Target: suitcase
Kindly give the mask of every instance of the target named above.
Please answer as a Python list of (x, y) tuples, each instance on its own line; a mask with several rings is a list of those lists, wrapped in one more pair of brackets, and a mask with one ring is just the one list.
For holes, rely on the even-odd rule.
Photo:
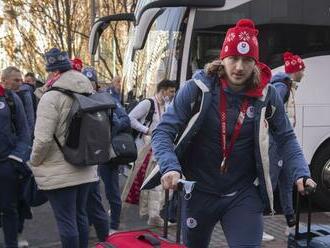
[(311, 192), (307, 195), (308, 205), (308, 216), (307, 227), (299, 227), (301, 208), (301, 198), (300, 194), (297, 194), (296, 203), (296, 226), (295, 231), (289, 234), (288, 239), (288, 248), (330, 248), (330, 225), (311, 224), (312, 204), (311, 196)]
[[(161, 237), (157, 234), (149, 230), (124, 231), (115, 233), (108, 236), (105, 242), (101, 242), (96, 245), (96, 248), (185, 248), (187, 247), (181, 244), (181, 215), (182, 193), (183, 184), (179, 182), (178, 186), (179, 202), (178, 200), (177, 215), (177, 220), (176, 242), (174, 243), (167, 239), (168, 235), (168, 211), (165, 211), (165, 215), (163, 232), (163, 236)], [(169, 205), (169, 192), (167, 189), (165, 192), (165, 209), (168, 209)]]

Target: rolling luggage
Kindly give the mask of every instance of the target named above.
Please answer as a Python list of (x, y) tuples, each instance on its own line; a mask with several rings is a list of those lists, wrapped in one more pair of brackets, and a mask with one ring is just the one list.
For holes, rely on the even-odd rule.
[[(187, 247), (181, 244), (181, 215), (182, 193), (182, 183), (178, 183), (178, 190), (179, 198), (177, 209), (177, 220), (176, 242), (174, 243), (167, 239), (168, 235), (168, 211), (165, 211), (165, 216), (163, 233), (162, 237), (155, 233), (149, 230), (145, 230), (127, 231), (119, 232), (109, 235), (106, 241), (97, 244), (95, 248), (185, 248)], [(169, 205), (169, 192), (167, 189), (165, 192), (165, 208), (168, 209)]]
[(288, 248), (330, 248), (330, 225), (312, 224), (311, 223), (312, 203), (311, 196), (311, 192), (306, 196), (308, 201), (308, 216), (307, 227), (302, 227), (304, 228), (299, 227), (301, 207), (301, 196), (297, 193), (296, 208), (296, 226), (295, 231), (289, 234), (288, 241)]

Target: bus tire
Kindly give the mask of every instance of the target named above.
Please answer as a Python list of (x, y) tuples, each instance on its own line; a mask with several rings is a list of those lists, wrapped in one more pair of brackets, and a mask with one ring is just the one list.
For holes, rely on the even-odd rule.
[(312, 177), (315, 181), (317, 184), (317, 189), (315, 194), (313, 198), (313, 202), (319, 206), (319, 207), (328, 211), (330, 211), (330, 145), (328, 145), (324, 147), (316, 154), (316, 156), (311, 165), (311, 171)]

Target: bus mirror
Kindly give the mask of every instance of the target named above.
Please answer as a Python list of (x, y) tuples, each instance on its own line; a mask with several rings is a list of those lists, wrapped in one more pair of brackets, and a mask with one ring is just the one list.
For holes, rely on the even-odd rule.
[(136, 51), (141, 49), (143, 48), (145, 43), (148, 36), (148, 33), (155, 19), (161, 15), (165, 10), (165, 9), (154, 8), (146, 11), (144, 15), (141, 18), (140, 25), (136, 25), (134, 30), (135, 34), (134, 33), (133, 47), (131, 59), (133, 62), (135, 55)]
[(146, 5), (139, 11), (138, 11), (136, 19), (136, 25), (138, 25), (145, 11), (149, 9), (156, 8), (175, 7), (179, 7), (200, 8), (217, 8), (225, 6), (226, 0), (155, 0)]
[(134, 13), (127, 13), (123, 14), (119, 14), (103, 17), (97, 20), (94, 24), (92, 28), (91, 33), (89, 39), (89, 52), (93, 55), (95, 54), (99, 43), (99, 40), (104, 30), (109, 26), (111, 22), (118, 21), (126, 21), (133, 22), (135, 21), (135, 17)]

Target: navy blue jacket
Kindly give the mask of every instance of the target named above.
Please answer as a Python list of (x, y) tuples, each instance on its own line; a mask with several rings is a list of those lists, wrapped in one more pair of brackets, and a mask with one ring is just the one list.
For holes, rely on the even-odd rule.
[[(30, 133), (26, 116), (23, 105), (19, 97), (14, 92), (7, 90), (6, 92), (13, 100), (15, 104), (15, 116), (14, 123), (11, 122), (11, 114), (10, 109), (6, 100), (5, 96), (0, 96), (0, 157), (0, 161), (5, 161), (9, 157), (18, 161), (21, 162), (26, 159), (27, 155), (29, 151), (30, 141)], [(11, 128), (14, 127), (15, 131)]]
[(33, 134), (34, 130), (36, 116), (35, 109), (35, 104), (33, 98), (32, 86), (26, 84), (22, 84), (20, 88), (19, 89), (18, 95), (21, 99), (24, 107), (27, 118), (28, 124), (30, 129), (30, 133)]
[[(194, 137), (198, 134), (203, 126), (206, 114), (212, 102), (212, 92), (215, 82), (218, 82), (219, 78), (205, 75), (204, 71), (200, 71), (194, 75), (193, 79), (186, 82), (184, 86), (180, 90), (175, 98), (173, 103), (168, 109), (158, 126), (153, 132), (152, 145), (155, 157), (158, 162), (160, 168), (160, 172), (163, 174), (169, 171), (177, 171), (184, 174), (189, 180), (191, 171), (199, 171), (199, 174), (194, 174), (192, 179), (197, 180), (197, 186), (199, 182), (202, 184), (216, 184), (215, 180), (220, 180), (211, 170), (203, 170), (204, 161), (192, 161), (188, 164), (186, 162), (189, 155), (188, 150), (193, 149), (195, 153), (200, 149), (199, 144), (192, 142)], [(263, 90), (263, 95), (254, 102), (255, 113), (254, 124), (254, 150), (256, 173), (256, 179), (255, 184), (259, 185), (259, 189), (265, 205), (273, 212), (273, 191), (270, 172), (270, 165), (279, 162), (276, 148), (273, 144), (277, 144), (280, 153), (290, 167), (294, 180), (310, 175), (308, 166), (290, 123), (285, 113), (283, 104), (274, 87), (268, 84)], [(200, 91), (202, 91), (202, 98), (201, 105), (198, 112), (192, 116), (192, 110)], [(208, 149), (209, 154), (217, 154), (216, 156), (222, 156), (221, 152), (214, 147), (210, 146), (202, 149)], [(174, 141), (181, 132), (183, 134), (176, 145), (172, 145)], [(219, 167), (218, 162), (222, 160), (218, 158), (213, 160), (214, 167)], [(201, 168), (197, 170), (193, 170), (192, 167)], [(213, 193), (218, 194), (215, 188)], [(220, 118), (218, 115), (213, 118)], [(219, 137), (219, 133), (214, 135)], [(219, 120), (213, 120), (219, 122)]]

